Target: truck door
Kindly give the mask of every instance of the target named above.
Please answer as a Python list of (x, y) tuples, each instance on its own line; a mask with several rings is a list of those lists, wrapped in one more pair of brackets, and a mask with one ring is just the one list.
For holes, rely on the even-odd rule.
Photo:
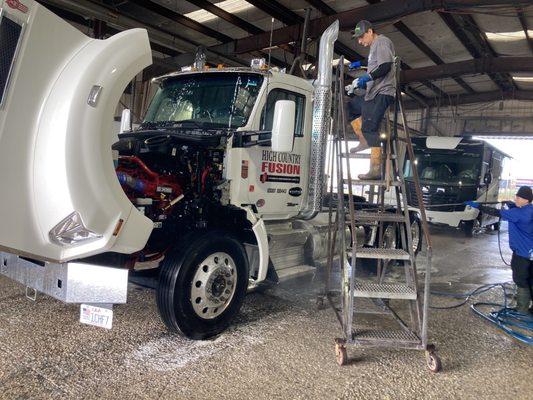
[(34, 1), (25, 0), (16, 2), (1, 1), (0, 28), (0, 185), (2, 191), (0, 214), (0, 250), (45, 260), (64, 261), (110, 250), (127, 253), (139, 250), (145, 245), (153, 227), (152, 222), (140, 214), (127, 199), (119, 184), (114, 171), (111, 149), (114, 111), (124, 89), (134, 76), (151, 63), (151, 52), (146, 30), (139, 29), (123, 32), (106, 40), (96, 40), (88, 37)]
[(309, 138), (303, 133), (309, 131), (307, 113), (311, 112), (310, 98), (305, 92), (296, 88), (278, 87), (272, 87), (269, 92), (261, 112), (259, 130), (272, 130), (275, 103), (279, 100), (287, 100), (294, 101), (296, 105), (294, 140), (293, 152), (288, 153), (274, 152), (270, 146), (257, 146), (250, 149), (249, 184), (255, 187), (249, 194), (250, 202), (256, 206), (258, 213), (266, 219), (288, 218), (299, 213), (306, 190), (308, 176)]

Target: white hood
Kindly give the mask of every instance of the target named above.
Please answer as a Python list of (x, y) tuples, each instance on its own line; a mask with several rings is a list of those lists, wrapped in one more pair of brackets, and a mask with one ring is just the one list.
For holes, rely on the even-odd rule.
[[(151, 53), (147, 33), (141, 29), (130, 30), (103, 41), (89, 38), (64, 21), (33, 1), (24, 0), (17, 2), (1, 1), (2, 17), (22, 26), (21, 35), (0, 112), (0, 249), (37, 258), (58, 261), (65, 261), (107, 251), (129, 253), (142, 249), (152, 231), (152, 222), (137, 211), (124, 194), (115, 175), (111, 152), (114, 110), (125, 87), (134, 76), (151, 63)], [(91, 234), (91, 238), (72, 244), (62, 244), (52, 238), (51, 232), (58, 223), (77, 212), (77, 218)], [(0, 55), (9, 54), (9, 44), (1, 40)], [(91, 92), (98, 95), (96, 101), (89, 100)], [(12, 7), (20, 3), (23, 7)]]

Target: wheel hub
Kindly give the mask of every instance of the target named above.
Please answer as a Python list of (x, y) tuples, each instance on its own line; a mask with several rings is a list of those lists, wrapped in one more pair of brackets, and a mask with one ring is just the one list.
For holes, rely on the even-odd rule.
[(224, 312), (231, 302), (235, 293), (237, 277), (237, 271), (235, 262), (229, 254), (222, 252), (218, 252), (210, 255), (199, 264), (192, 281), (191, 290), (191, 304), (196, 314), (203, 319), (211, 319), (215, 318)]

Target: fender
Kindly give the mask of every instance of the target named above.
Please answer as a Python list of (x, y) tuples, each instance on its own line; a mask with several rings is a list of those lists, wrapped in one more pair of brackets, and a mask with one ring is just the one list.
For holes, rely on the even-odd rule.
[(259, 251), (259, 261), (258, 278), (252, 283), (256, 284), (264, 281), (267, 275), (269, 262), (269, 252), (268, 237), (266, 227), (262, 218), (257, 218), (254, 213), (250, 207), (245, 207), (246, 215), (247, 219), (252, 225), (252, 230), (255, 236), (257, 243)]

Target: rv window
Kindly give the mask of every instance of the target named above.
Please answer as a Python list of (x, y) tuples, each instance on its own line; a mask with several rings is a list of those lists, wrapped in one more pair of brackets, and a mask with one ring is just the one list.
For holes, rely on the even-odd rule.
[(0, 106), (3, 104), (9, 81), (11, 71), (16, 53), (22, 30), (22, 26), (4, 16), (0, 17)]

